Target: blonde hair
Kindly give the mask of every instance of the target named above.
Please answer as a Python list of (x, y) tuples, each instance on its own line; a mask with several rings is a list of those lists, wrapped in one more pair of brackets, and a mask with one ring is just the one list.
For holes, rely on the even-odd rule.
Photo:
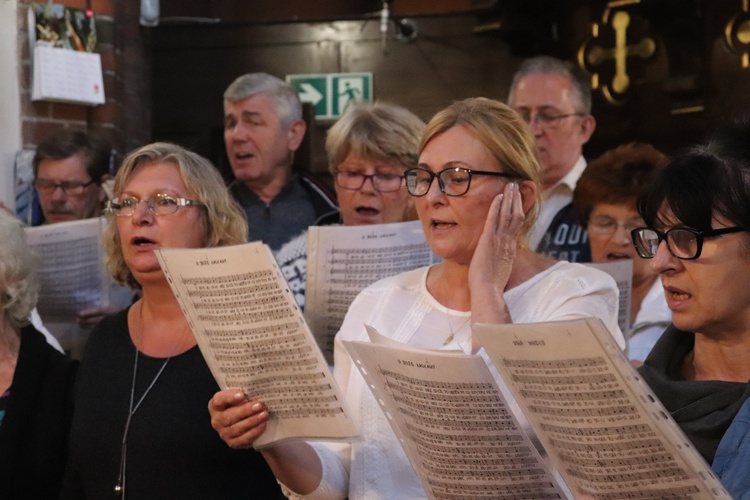
[[(204, 246), (209, 247), (232, 245), (247, 242), (248, 227), (243, 211), (229, 194), (220, 175), (211, 162), (197, 154), (171, 143), (154, 143), (142, 147), (130, 153), (124, 160), (115, 177), (113, 192), (115, 197), (119, 197), (128, 179), (139, 166), (163, 163), (177, 166), (191, 199), (202, 202), (205, 206), (201, 208), (202, 225), (204, 232)], [(116, 281), (135, 289), (141, 288), (125, 263), (115, 215), (108, 215), (108, 224), (104, 234), (104, 240), (107, 256), (107, 268)]]
[(419, 141), (425, 126), (424, 122), (410, 111), (398, 105), (380, 102), (372, 104), (359, 104), (350, 106), (343, 115), (328, 131), (326, 142), (326, 151), (328, 158), (330, 171), (334, 176), (337, 169), (350, 153), (362, 158), (399, 163), (405, 170), (417, 166), (418, 161)]
[(27, 243), (22, 223), (12, 215), (4, 210), (0, 209), (0, 311), (13, 328), (19, 328), (28, 324), (30, 315), (37, 302), (39, 290), (39, 283), (36, 274), (36, 268), (38, 264), (38, 257)]
[(541, 190), (539, 178), (540, 165), (538, 152), (534, 138), (525, 122), (513, 109), (498, 101), (480, 97), (457, 101), (437, 113), (428, 123), (420, 145), (420, 153), (427, 144), (438, 135), (456, 126), (462, 126), (471, 132), (487, 149), (497, 161), (502, 171), (513, 174), (517, 179), (532, 181), (536, 187), (536, 199), (533, 207), (525, 216), (522, 233), (527, 234), (536, 222), (541, 196)]

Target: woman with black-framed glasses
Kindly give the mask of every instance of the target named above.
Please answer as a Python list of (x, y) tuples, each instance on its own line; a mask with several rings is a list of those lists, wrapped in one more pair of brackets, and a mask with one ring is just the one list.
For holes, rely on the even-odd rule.
[[(489, 361), (484, 351), (472, 341), (471, 323), (527, 323), (591, 317), (601, 318), (623, 348), (625, 343), (617, 324), (617, 290), (614, 281), (605, 273), (577, 264), (555, 261), (529, 250), (525, 236), (535, 221), (539, 190), (538, 155), (533, 136), (516, 112), (499, 102), (481, 97), (457, 102), (432, 117), (421, 140), (418, 166), (405, 171), (406, 187), (412, 196), (430, 247), (444, 262), (381, 280), (362, 291), (350, 307), (335, 341), (334, 375), (354, 415), (358, 418), (364, 439), (352, 444), (309, 443), (286, 443), (262, 451), (290, 498), (363, 499), (426, 498), (425, 492), (380, 407), (341, 341), (368, 341), (364, 326), (368, 325), (397, 342), (425, 348), (478, 352)], [(251, 402), (238, 406), (236, 395), (226, 391), (216, 395), (209, 405), (213, 424), (226, 443), (238, 448), (248, 447), (263, 431), (264, 416)], [(527, 486), (519, 476), (518, 494)]]
[(638, 210), (646, 225), (632, 230), (633, 243), (640, 256), (650, 260), (650, 267), (659, 274), (673, 320), (639, 369), (644, 378), (698, 450), (709, 463), (713, 461), (720, 440), (750, 392), (750, 237), (745, 228), (750, 227), (750, 124), (735, 124), (715, 135), (713, 139), (672, 158), (664, 169), (638, 199)]

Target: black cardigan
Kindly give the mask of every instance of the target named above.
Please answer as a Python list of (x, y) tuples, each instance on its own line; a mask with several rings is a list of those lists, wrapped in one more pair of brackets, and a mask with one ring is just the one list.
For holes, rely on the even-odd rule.
[(72, 416), (73, 386), (78, 363), (59, 352), (49, 345), (43, 335), (32, 326), (22, 328), (20, 348), (5, 415), (0, 426), (0, 499), (6, 500), (25, 499), (52, 499), (58, 497), (67, 457), (69, 432)]

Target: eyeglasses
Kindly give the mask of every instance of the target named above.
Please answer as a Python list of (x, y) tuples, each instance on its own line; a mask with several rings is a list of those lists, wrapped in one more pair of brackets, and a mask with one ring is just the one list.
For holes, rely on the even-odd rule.
[(464, 195), (469, 189), (473, 175), (481, 175), (511, 178), (518, 177), (511, 174), (501, 172), (481, 171), (458, 167), (454, 167), (448, 168), (436, 173), (424, 168), (417, 167), (405, 171), (406, 187), (410, 195), (418, 197), (426, 195), (434, 179), (438, 178), (438, 184), (440, 189), (445, 195), (455, 197)]
[(345, 170), (336, 171), (335, 179), (338, 186), (345, 189), (352, 190), (357, 190), (361, 189), (367, 179), (371, 179), (374, 189), (380, 192), (394, 192), (400, 189), (403, 176), (394, 174), (390, 174), (378, 173), (370, 175), (366, 175), (360, 172)]
[(611, 217), (605, 216), (601, 216), (599, 217), (595, 217), (589, 220), (588, 227), (589, 232), (605, 236), (610, 236), (615, 234), (620, 226), (628, 233), (630, 233), (635, 229), (643, 226), (644, 222), (640, 217), (631, 219), (625, 222), (621, 222)]
[(34, 186), (37, 192), (43, 194), (52, 194), (58, 187), (62, 189), (65, 194), (71, 196), (79, 196), (83, 194), (86, 187), (94, 183), (93, 179), (87, 182), (77, 181), (63, 181), (59, 183), (47, 179), (37, 178), (34, 182)]
[(533, 114), (529, 111), (523, 110), (517, 110), (522, 119), (528, 124), (530, 125), (535, 118), (538, 124), (542, 127), (549, 129), (557, 127), (562, 119), (574, 116), (585, 117), (586, 113), (576, 112), (564, 114), (556, 114), (552, 112), (543, 110)]
[(704, 239), (737, 232), (745, 231), (747, 229), (740, 227), (729, 227), (706, 231), (700, 231), (687, 228), (673, 228), (664, 233), (648, 227), (644, 227), (631, 230), (631, 236), (636, 250), (640, 257), (650, 259), (654, 257), (661, 242), (665, 240), (670, 253), (676, 258), (684, 260), (693, 260), (698, 258), (701, 253)]
[(108, 214), (112, 214), (118, 217), (131, 217), (135, 212), (136, 208), (139, 203), (145, 203), (149, 211), (155, 215), (160, 216), (173, 214), (177, 211), (179, 207), (188, 206), (205, 206), (202, 202), (181, 198), (176, 198), (168, 195), (158, 194), (155, 198), (151, 198), (146, 200), (139, 200), (138, 198), (128, 196), (120, 198), (115, 198), (109, 202), (106, 210)]

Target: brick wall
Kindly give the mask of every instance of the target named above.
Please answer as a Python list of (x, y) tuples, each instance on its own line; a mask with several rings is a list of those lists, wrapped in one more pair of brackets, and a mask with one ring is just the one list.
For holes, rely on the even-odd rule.
[(24, 147), (33, 147), (48, 133), (59, 128), (71, 128), (99, 133), (110, 140), (117, 160), (126, 152), (149, 141), (151, 136), (150, 61), (148, 46), (149, 32), (138, 25), (139, 8), (140, 2), (136, 0), (55, 0), (66, 6), (76, 8), (91, 8), (95, 14), (98, 40), (97, 49), (101, 56), (106, 103), (99, 106), (87, 106), (39, 101), (31, 102), (31, 66), (27, 18), (30, 1), (18, 0), (19, 68), (21, 109), (22, 143)]

